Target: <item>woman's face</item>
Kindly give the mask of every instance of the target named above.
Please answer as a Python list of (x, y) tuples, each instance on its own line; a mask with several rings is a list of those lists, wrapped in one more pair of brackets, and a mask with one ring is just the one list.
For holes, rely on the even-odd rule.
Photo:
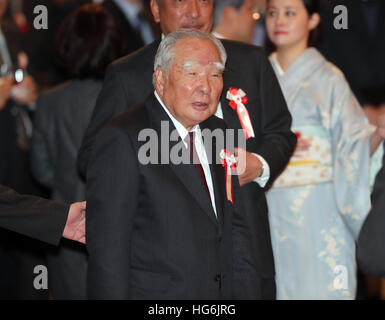
[(307, 47), (307, 43), (309, 35), (309, 32), (317, 26), (319, 22), (319, 17), (316, 13), (309, 17), (309, 16), (302, 0), (267, 0), (266, 21), (266, 27), (268, 36), (277, 49), (287, 48), (299, 45)]

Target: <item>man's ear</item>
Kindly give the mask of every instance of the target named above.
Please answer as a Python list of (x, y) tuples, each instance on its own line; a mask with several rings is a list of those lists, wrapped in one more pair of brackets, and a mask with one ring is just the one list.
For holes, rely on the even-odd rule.
[(151, 11), (154, 18), (154, 21), (157, 23), (161, 22), (160, 21), (159, 6), (156, 0), (151, 0), (150, 5)]
[(162, 97), (164, 93), (164, 89), (166, 84), (166, 77), (165, 73), (162, 68), (158, 66), (155, 72), (155, 84), (154, 82), (155, 88), (160, 97)]

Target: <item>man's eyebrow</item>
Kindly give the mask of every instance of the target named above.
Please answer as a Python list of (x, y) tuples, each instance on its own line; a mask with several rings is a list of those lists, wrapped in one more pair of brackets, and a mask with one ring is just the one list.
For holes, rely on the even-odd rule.
[[(182, 68), (182, 69), (186, 68), (190, 68), (194, 66), (195, 65), (199, 64), (198, 62), (194, 61), (187, 61), (183, 63)], [(219, 62), (212, 62), (209, 64), (216, 66), (218, 70), (222, 71), (224, 70), (224, 66), (223, 63)]]
[(219, 62), (213, 62), (212, 64), (216, 66), (219, 71), (224, 71), (225, 67), (224, 67), (223, 63)]
[(183, 63), (182, 68), (189, 68), (197, 64), (197, 62), (191, 61), (187, 61)]

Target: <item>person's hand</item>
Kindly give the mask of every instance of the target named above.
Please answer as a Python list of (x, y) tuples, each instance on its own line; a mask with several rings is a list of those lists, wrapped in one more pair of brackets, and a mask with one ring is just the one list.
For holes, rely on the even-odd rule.
[(29, 104), (35, 102), (37, 98), (38, 93), (37, 92), (37, 86), (34, 80), (31, 76), (27, 76), (18, 85), (13, 86), (11, 91), (13, 99), (20, 103), (25, 104)]
[(2, 77), (4, 78), (0, 78), (0, 111), (4, 108), (8, 100), (11, 96), (11, 91), (13, 80), (11, 77)]
[(62, 236), (65, 238), (83, 243), (85, 244), (85, 223), (86, 219), (85, 217), (86, 205), (86, 201), (82, 202), (78, 202), (71, 204), (66, 224)]
[(241, 186), (242, 186), (251, 182), (262, 175), (262, 162), (256, 156), (249, 152), (243, 149), (239, 148), (234, 148), (234, 155), (237, 161), (238, 178)]

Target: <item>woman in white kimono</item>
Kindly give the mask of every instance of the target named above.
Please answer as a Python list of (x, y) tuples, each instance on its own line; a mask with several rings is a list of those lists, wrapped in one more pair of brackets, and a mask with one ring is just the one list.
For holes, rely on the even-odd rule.
[(292, 129), (299, 137), (297, 148), (284, 172), (280, 175), (267, 195), (273, 248), (276, 266), (277, 299), (354, 299), (356, 292), (355, 240), (370, 207), (370, 190), (369, 185), (370, 155), (377, 147), (385, 135), (383, 118), (378, 128), (370, 125), (360, 106), (351, 91), (341, 71), (326, 60), (316, 49), (308, 47), (309, 33), (316, 28), (320, 21), (316, 1), (296, 0), (268, 0), (266, 19), (267, 33), (276, 50), (270, 57), (272, 64), (293, 117)]

